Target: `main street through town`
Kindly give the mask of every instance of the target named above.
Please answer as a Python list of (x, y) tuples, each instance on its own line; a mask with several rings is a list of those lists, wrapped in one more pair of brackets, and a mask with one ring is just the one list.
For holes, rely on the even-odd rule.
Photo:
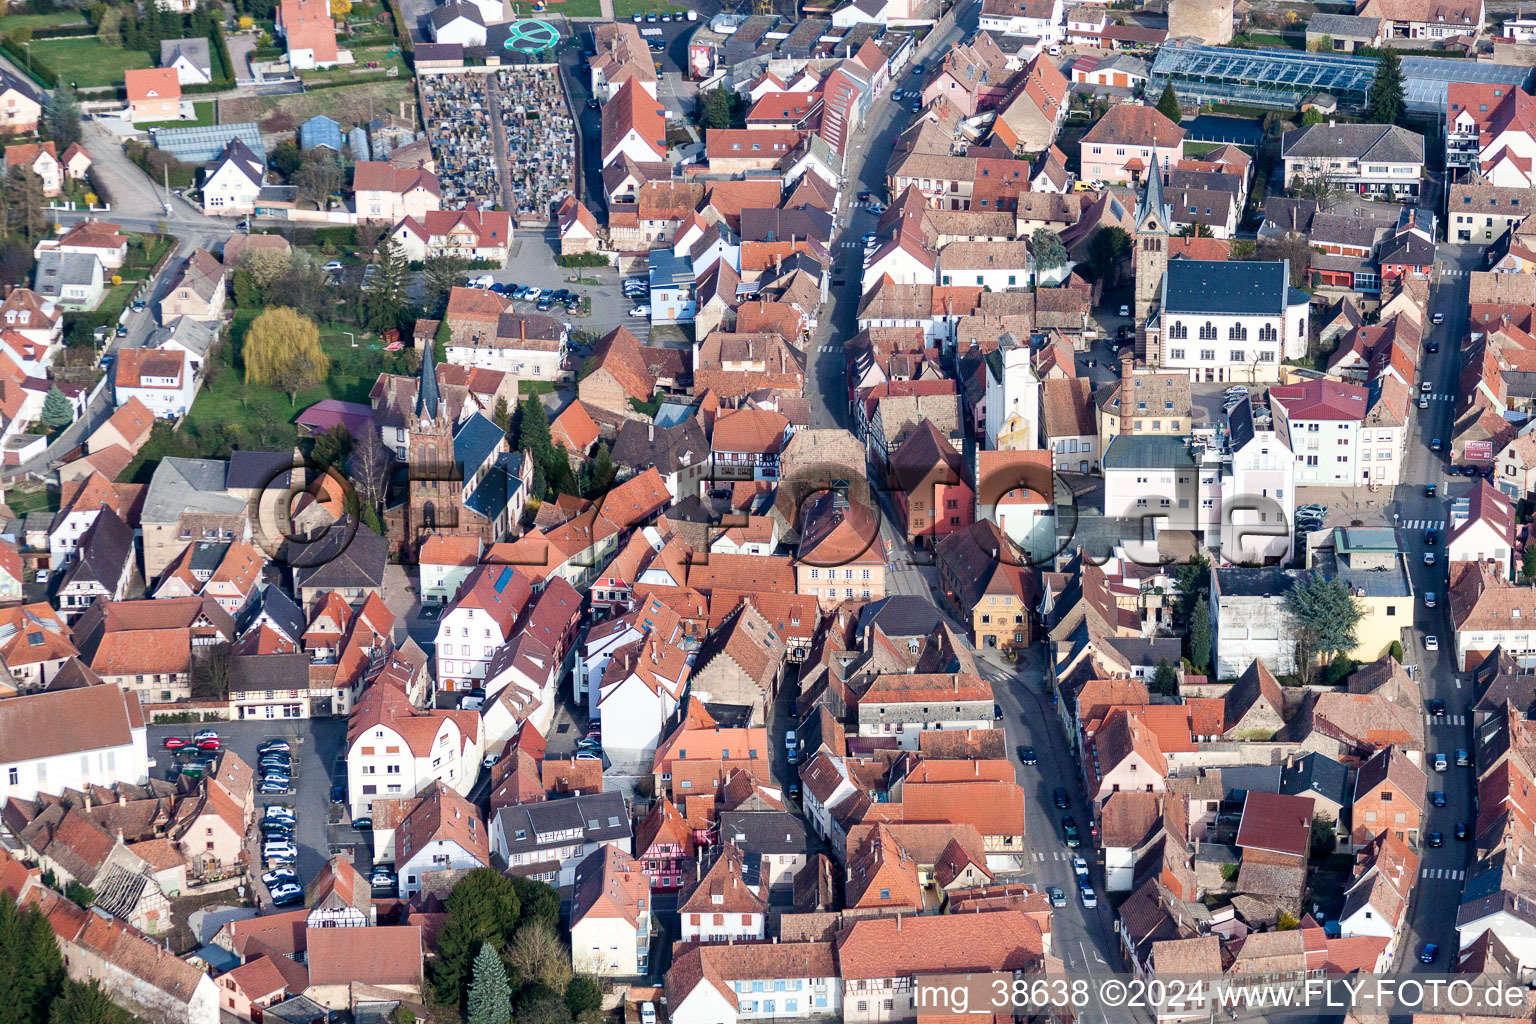
[[(1043, 651), (1034, 647), (1012, 665), (994, 651), (976, 651), (980, 670), (993, 686), (1017, 780), (1025, 792), (1027, 852), (1020, 873), (1013, 877), (1037, 887), (1058, 886), (1070, 896), (1067, 906), (1056, 910), (1053, 920), (1053, 951), (1074, 971), (1125, 970), (1100, 865), (1093, 865), (1095, 886), (1101, 897), (1094, 910), (1082, 905), (1051, 793), (1059, 785), (1073, 795), (1071, 812), (1080, 823), (1089, 821), (1081, 777), (1045, 686)], [(847, 392), (845, 342), (857, 333), (863, 249), (860, 237), (875, 228), (876, 217), (850, 200), (861, 189), (883, 196), (886, 164), (897, 136), (912, 122), (908, 107), (889, 98), (894, 90), (920, 88), (921, 80), (908, 65), (873, 107), (844, 164), (845, 207), (839, 216), (829, 299), (808, 349), (806, 388), (812, 428), (852, 427)], [(888, 495), (884, 495), (882, 535), (889, 553), (888, 593), (923, 596), (939, 605), (962, 637), (969, 632), (943, 600), (931, 559), (913, 548), (897, 528)], [(930, 64), (975, 31), (980, 5), (961, 3), (943, 19), (913, 60)], [(1019, 753), (1026, 745), (1035, 748), (1038, 764), (1025, 767)]]
[[(1445, 792), (1446, 806), (1427, 808), (1427, 823), (1420, 832), (1440, 831), (1446, 844), (1437, 850), (1420, 842), (1420, 881), (1413, 887), (1410, 915), (1396, 954), (1399, 972), (1442, 972), (1452, 967), (1447, 958), (1456, 947), (1455, 921), (1466, 873), (1473, 861), (1473, 842), (1454, 839), (1458, 822), (1474, 831), (1477, 812), (1475, 798), (1476, 766), (1456, 767), (1456, 750), (1474, 751), (1470, 709), (1475, 700), (1468, 673), (1457, 672), (1447, 590), (1447, 566), (1443, 552), (1448, 504), (1472, 490), (1472, 482), (1447, 474), (1452, 423), (1459, 407), (1460, 343), (1468, 334), (1468, 272), (1481, 268), (1481, 248), (1441, 244), (1437, 248), (1436, 272), (1431, 287), (1430, 312), (1444, 315), (1443, 324), (1426, 323), (1425, 342), (1438, 342), (1439, 352), (1424, 355), (1418, 388), (1429, 382), (1429, 408), (1417, 411), (1417, 437), (1411, 432), (1401, 484), (1392, 505), (1402, 550), (1407, 558), (1415, 599), (1415, 628), (1403, 638), (1406, 662), (1413, 666), (1426, 703), (1435, 698), (1445, 702), (1445, 716), (1426, 715), (1425, 765), (1431, 791)], [(1425, 942), (1439, 944), (1442, 953), (1435, 964), (1420, 964), (1418, 954)], [(1432, 770), (1434, 754), (1444, 753), (1450, 766), (1443, 774)], [(1434, 529), (1440, 536), (1434, 549), (1426, 544), (1425, 529)], [(1426, 650), (1427, 636), (1435, 636), (1439, 650)], [(1425, 565), (1424, 553), (1435, 549), (1435, 564)], [(1435, 608), (1426, 607), (1429, 592), (1436, 594)], [(1428, 484), (1435, 484), (1436, 497), (1426, 495)], [(1435, 439), (1440, 439), (1442, 451), (1431, 450)]]

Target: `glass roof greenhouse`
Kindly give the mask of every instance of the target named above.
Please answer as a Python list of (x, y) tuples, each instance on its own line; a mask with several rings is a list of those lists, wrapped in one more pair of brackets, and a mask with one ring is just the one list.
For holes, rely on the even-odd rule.
[[(1280, 50), (1256, 50), (1182, 44), (1162, 46), (1152, 66), (1148, 94), (1157, 95), (1170, 80), (1181, 100), (1194, 103), (1227, 103), (1295, 110), (1307, 96), (1323, 92), (1333, 97), (1341, 109), (1363, 109), (1377, 68), (1374, 58)], [(1494, 83), (1527, 86), (1532, 76), (1532, 67), (1492, 64), (1452, 58), (1404, 57), (1401, 62), (1408, 110), (1417, 113), (1437, 113), (1445, 107), (1447, 86), (1452, 81)]]

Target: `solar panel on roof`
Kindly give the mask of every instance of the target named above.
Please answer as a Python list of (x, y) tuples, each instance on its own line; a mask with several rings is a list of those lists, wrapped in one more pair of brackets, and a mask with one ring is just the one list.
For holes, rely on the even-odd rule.
[(512, 578), (513, 572), (510, 567), (504, 567), (498, 577), (494, 585), (495, 590), (498, 594), (502, 593)]

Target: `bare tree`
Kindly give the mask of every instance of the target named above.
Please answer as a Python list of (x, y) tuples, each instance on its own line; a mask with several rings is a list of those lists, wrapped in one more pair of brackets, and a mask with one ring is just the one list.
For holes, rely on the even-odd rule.
[(377, 509), (383, 501), (390, 470), (391, 453), (383, 444), (376, 430), (368, 430), (353, 452), (351, 466), (353, 483), (363, 501)]
[(563, 991), (573, 975), (571, 957), (558, 936), (540, 920), (522, 925), (516, 933), (507, 956), (508, 961), (517, 971), (522, 982), (540, 981), (557, 992)]
[(365, 260), (370, 259), (386, 233), (386, 226), (382, 224), (364, 221), (360, 221), (356, 227), (356, 240), (359, 252)]

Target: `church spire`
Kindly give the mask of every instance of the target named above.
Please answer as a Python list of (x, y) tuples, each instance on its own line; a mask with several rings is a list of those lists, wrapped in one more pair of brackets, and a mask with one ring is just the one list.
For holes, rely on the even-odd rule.
[(417, 417), (436, 420), (439, 410), (440, 400), (433, 357), (434, 343), (431, 339), (424, 344), (421, 366), (421, 374), (415, 410)]
[(1139, 232), (1148, 231), (1167, 232), (1168, 222), (1162, 186), (1162, 169), (1157, 163), (1154, 144), (1154, 153), (1151, 165), (1145, 179), (1145, 184), (1136, 220), (1135, 229)]

